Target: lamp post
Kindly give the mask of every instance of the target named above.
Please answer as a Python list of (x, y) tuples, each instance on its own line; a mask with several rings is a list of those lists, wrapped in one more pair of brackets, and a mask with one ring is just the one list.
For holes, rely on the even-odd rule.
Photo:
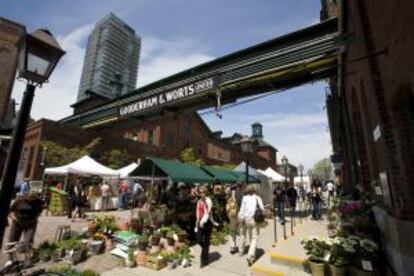
[(12, 139), (3, 174), (2, 184), (0, 192), (0, 248), (1, 248), (14, 187), (17, 170), (25, 135), (26, 128), (29, 120), (32, 103), (36, 86), (40, 86), (47, 81), (59, 60), (65, 53), (51, 33), (48, 30), (40, 29), (32, 33), (26, 35), (24, 44), (21, 48), (19, 53), (18, 72), (19, 78), (25, 79), (27, 83), (17, 120), (16, 125), (13, 130)]
[(246, 170), (245, 168), (246, 177), (245, 181), (247, 186), (249, 183), (249, 156), (253, 151), (253, 147), (254, 141), (247, 136), (244, 136), (241, 140), (240, 142), (242, 150), (242, 151), (246, 156)]
[[(304, 193), (303, 180), (303, 174), (304, 166), (301, 164), (299, 164), (298, 169), (300, 173), (300, 178), (301, 184), (300, 188), (303, 193)], [(302, 222), (302, 207), (304, 199), (304, 198), (301, 197), (299, 203), (299, 212), (300, 222)]]
[(287, 188), (288, 182), (288, 175), (287, 177), (288, 169), (288, 158), (284, 155), (281, 160), (284, 168), (285, 180), (285, 188)]

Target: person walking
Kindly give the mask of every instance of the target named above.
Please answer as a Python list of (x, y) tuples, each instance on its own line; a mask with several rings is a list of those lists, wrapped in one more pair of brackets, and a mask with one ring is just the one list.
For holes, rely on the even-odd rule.
[(80, 178), (78, 178), (73, 188), (73, 202), (75, 209), (72, 215), (72, 223), (75, 219), (76, 215), (80, 216), (79, 217), (79, 218), (83, 218), (84, 214), (83, 215), (84, 197), (84, 191), (82, 182)]
[(118, 204), (119, 210), (121, 210), (125, 209), (127, 205), (128, 191), (128, 184), (126, 181), (122, 181), (119, 188), (119, 193)]
[(210, 238), (211, 236), (213, 223), (212, 222), (212, 212), (213, 204), (211, 199), (207, 195), (207, 188), (203, 186), (199, 188), (199, 194), (200, 198), (197, 203), (196, 212), (196, 226), (195, 231), (197, 235), (199, 245), (201, 246), (200, 269), (209, 264), (209, 254)]
[(30, 178), (24, 178), (26, 179), (22, 180), (20, 184), (19, 195), (20, 196), (24, 197), (25, 196), (29, 193), (30, 189)]
[(135, 208), (137, 207), (139, 202), (140, 196), (144, 190), (142, 186), (138, 181), (139, 180), (135, 180), (134, 182), (133, 191), (133, 202), (132, 207)]
[(333, 200), (335, 192), (335, 187), (333, 183), (331, 182), (333, 181), (328, 181), (327, 185), (326, 186), (328, 195), (327, 200), (327, 205), (329, 208), (332, 200)]
[(313, 210), (312, 211), (312, 218), (315, 219), (320, 219), (321, 217), (321, 213), (322, 195), (320, 186), (316, 185), (313, 185), (311, 193)]
[(239, 231), (238, 212), (238, 206), (236, 196), (236, 186), (232, 186), (230, 189), (230, 194), (229, 192), (228, 197), (226, 205), (226, 211), (229, 221), (229, 232), (231, 239), (231, 244), (230, 253), (233, 254), (237, 252), (238, 251), (237, 242), (237, 236)]
[(104, 211), (108, 210), (109, 204), (111, 197), (111, 189), (107, 181), (104, 181), (100, 188), (101, 192), (101, 211)]
[(262, 199), (256, 194), (256, 189), (252, 186), (248, 186), (246, 189), (246, 194), (243, 198), (241, 203), (240, 210), (238, 216), (241, 228), (241, 237), (239, 251), (239, 255), (242, 256), (244, 255), (244, 251), (246, 240), (246, 236), (248, 232), (250, 238), (250, 242), (247, 261), (249, 266), (253, 264), (256, 258), (256, 249), (260, 232), (258, 223), (256, 223), (255, 218), (255, 214), (258, 207), (264, 214), (264, 207)]
[(274, 205), (277, 210), (280, 221), (282, 225), (285, 223), (285, 205), (286, 195), (284, 190), (279, 184), (274, 191)]
[(293, 184), (290, 184), (290, 187), (287, 189), (286, 194), (289, 204), (290, 209), (291, 207), (291, 211), (294, 213), (291, 215), (295, 215), (294, 214), (296, 207), (298, 196), (297, 190), (296, 189)]
[(33, 245), (35, 234), (38, 222), (38, 218), (43, 210), (43, 202), (37, 193), (29, 192), (26, 196), (16, 199), (10, 208), (10, 213), (11, 223), (9, 237), (8, 242), (18, 242), (23, 234), (24, 238), (24, 244), (28, 250)]

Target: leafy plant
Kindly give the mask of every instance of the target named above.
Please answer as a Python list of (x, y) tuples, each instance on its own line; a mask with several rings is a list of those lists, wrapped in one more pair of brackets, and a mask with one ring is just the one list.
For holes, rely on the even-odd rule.
[(200, 166), (204, 165), (204, 161), (201, 159), (197, 159), (193, 149), (191, 148), (185, 148), (181, 153), (181, 161), (183, 161), (185, 163), (192, 164), (190, 165)]
[(301, 242), (306, 252), (306, 255), (308, 255), (310, 260), (312, 261), (319, 262), (323, 262), (326, 254), (330, 249), (329, 245), (328, 244), (325, 239), (320, 238), (312, 236), (312, 237), (302, 239)]
[(210, 241), (212, 245), (217, 246), (221, 244), (225, 244), (227, 241), (227, 239), (228, 233), (226, 233), (225, 228), (221, 228), (223, 229), (220, 231), (214, 228), (211, 236)]
[(134, 250), (131, 248), (129, 248), (128, 253), (128, 257), (129, 261), (133, 262), (134, 260), (135, 262), (134, 254)]
[(68, 240), (63, 240), (59, 242), (59, 246), (63, 248), (68, 251), (71, 250), (78, 250), (82, 249), (82, 244), (81, 240), (75, 237), (76, 238), (66, 239)]
[(111, 232), (111, 233), (115, 232), (118, 228), (118, 225), (115, 216), (101, 214), (97, 216), (95, 220), (97, 225), (98, 232), (107, 233)]

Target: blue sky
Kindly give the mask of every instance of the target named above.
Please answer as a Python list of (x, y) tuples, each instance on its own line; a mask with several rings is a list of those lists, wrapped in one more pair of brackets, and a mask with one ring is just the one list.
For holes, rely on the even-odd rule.
[[(48, 27), (57, 38), (67, 53), (51, 77), (50, 82), (37, 91), (32, 110), (32, 116), (37, 119), (44, 118), (58, 119), (70, 115), (72, 111), (69, 105), (75, 102), (83, 61), (87, 38), (95, 22), (110, 12), (114, 12), (133, 28), (142, 38), (142, 49), (138, 77), (138, 87), (195, 65), (318, 22), (320, 6), (320, 0), (225, 0), (194, 1), (174, 0), (127, 0), (119, 1), (99, 0), (43, 1), (3, 0), (0, 6), (0, 15), (26, 25), (29, 32), (41, 27)], [(331, 150), (326, 113), (324, 108), (326, 82), (319, 82), (293, 89), (233, 108), (223, 112), (223, 119), (218, 119), (214, 114), (202, 116), (212, 130), (222, 130), (226, 136), (238, 131), (249, 135), (251, 123), (258, 121), (264, 125), (265, 140), (272, 144), (279, 150), (278, 159), (285, 153), (294, 164), (302, 162), (307, 169), (320, 159), (329, 155)], [(12, 95), (20, 102), (24, 85), (17, 81)]]

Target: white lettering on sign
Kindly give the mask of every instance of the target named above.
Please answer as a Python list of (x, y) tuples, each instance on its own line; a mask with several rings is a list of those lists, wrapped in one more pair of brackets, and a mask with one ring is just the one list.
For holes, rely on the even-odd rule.
[(127, 116), (149, 108), (155, 107), (161, 105), (178, 100), (194, 95), (207, 90), (213, 89), (214, 85), (214, 81), (213, 78), (208, 78), (182, 87), (176, 88), (172, 90), (164, 92), (155, 96), (152, 96), (138, 101), (121, 107), (119, 109), (119, 116)]
[(373, 132), (373, 135), (374, 141), (378, 141), (378, 140), (381, 136), (382, 134), (381, 129), (379, 125), (377, 125)]

